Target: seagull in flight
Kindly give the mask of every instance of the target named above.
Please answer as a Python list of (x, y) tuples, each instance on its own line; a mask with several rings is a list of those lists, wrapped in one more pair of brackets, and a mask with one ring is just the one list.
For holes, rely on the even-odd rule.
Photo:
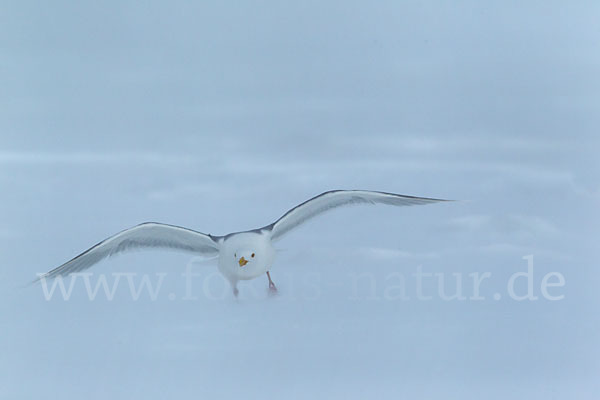
[(131, 250), (145, 248), (161, 248), (181, 250), (209, 257), (218, 257), (218, 269), (231, 285), (234, 296), (238, 295), (237, 283), (241, 280), (251, 280), (266, 273), (271, 293), (277, 291), (269, 273), (276, 254), (272, 244), (279, 240), (292, 230), (310, 219), (330, 210), (341, 206), (359, 204), (384, 204), (396, 206), (409, 206), (451, 201), (440, 199), (410, 196), (384, 192), (360, 190), (331, 190), (316, 196), (292, 208), (274, 222), (261, 228), (218, 236), (207, 234), (177, 226), (153, 222), (146, 222), (120, 232), (104, 240), (62, 265), (44, 274), (40, 274), (37, 280), (50, 279), (82, 271), (113, 255)]

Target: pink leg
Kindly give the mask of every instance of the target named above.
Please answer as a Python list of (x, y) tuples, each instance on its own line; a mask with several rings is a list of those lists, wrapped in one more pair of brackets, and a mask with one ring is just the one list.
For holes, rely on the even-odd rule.
[(270, 275), (269, 271), (266, 272), (269, 282), (269, 291), (273, 293), (276, 293), (277, 291), (277, 289), (275, 285), (270, 276)]

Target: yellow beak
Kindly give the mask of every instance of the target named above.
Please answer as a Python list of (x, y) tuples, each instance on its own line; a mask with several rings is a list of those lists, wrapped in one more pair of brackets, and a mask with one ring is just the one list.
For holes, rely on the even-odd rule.
[(238, 262), (240, 267), (241, 267), (245, 266), (248, 262), (244, 257), (241, 257)]

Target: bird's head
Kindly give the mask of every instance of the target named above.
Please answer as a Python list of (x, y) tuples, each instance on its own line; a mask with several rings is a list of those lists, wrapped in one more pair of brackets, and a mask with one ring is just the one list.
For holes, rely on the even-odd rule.
[(235, 252), (234, 251), (234, 256), (239, 266), (239, 267), (243, 268), (244, 267), (248, 264), (253, 262), (256, 260), (257, 256), (256, 252), (251, 250), (239, 250)]

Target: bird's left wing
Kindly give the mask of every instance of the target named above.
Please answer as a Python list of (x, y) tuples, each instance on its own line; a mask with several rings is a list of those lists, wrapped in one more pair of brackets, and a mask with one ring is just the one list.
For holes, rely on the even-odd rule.
[(209, 256), (218, 254), (219, 248), (216, 237), (185, 228), (171, 225), (150, 222), (141, 224), (116, 234), (104, 240), (62, 265), (42, 275), (37, 279), (53, 278), (84, 270), (104, 259), (115, 254), (135, 249), (146, 248), (167, 248), (203, 254)]
[(383, 192), (360, 190), (334, 190), (323, 193), (308, 200), (293, 208), (286, 213), (274, 223), (261, 229), (271, 230), (271, 240), (277, 240), (289, 231), (307, 220), (334, 208), (346, 205), (357, 204), (385, 204), (397, 206), (406, 206), (430, 204), (432, 203), (450, 201), (441, 199), (418, 197)]

